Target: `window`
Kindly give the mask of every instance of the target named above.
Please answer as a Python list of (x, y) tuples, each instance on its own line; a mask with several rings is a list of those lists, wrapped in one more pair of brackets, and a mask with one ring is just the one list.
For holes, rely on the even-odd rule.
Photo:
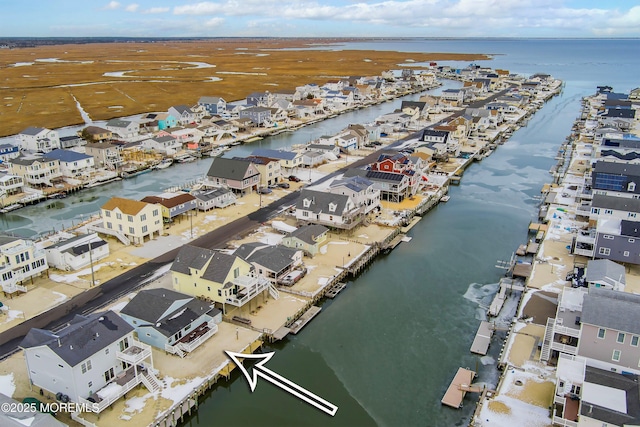
[(112, 229), (112, 224), (111, 222), (107, 222), (107, 227), (108, 229)]
[(616, 342), (617, 341), (619, 343), (624, 343), (625, 339), (625, 334), (621, 332), (619, 332), (617, 336)]
[(631, 339), (631, 346), (638, 347), (639, 339), (639, 337), (634, 335)]
[(145, 224), (142, 228), (142, 232), (145, 233), (147, 232), (148, 228), (147, 224), (146, 226)]
[(605, 209), (605, 214), (607, 215), (611, 215), (613, 214), (613, 210), (607, 209)]
[(129, 215), (127, 216), (128, 222), (134, 222), (133, 217), (132, 215)]
[(234, 270), (234, 278), (238, 278), (240, 275), (239, 271), (239, 267), (236, 267)]
[(107, 217), (111, 217), (111, 211), (105, 211), (105, 216)]
[(619, 361), (621, 356), (621, 351), (619, 350), (615, 350), (613, 351), (612, 360), (615, 361)]
[(154, 210), (153, 211), (153, 216), (158, 216), (159, 212), (159, 211), (160, 210), (156, 209)]
[(597, 336), (599, 339), (603, 339), (605, 338), (605, 334), (606, 330), (603, 328), (599, 328), (598, 331)]
[(104, 377), (106, 382), (108, 382), (115, 377), (115, 375), (113, 367), (106, 371), (105, 370)]
[(88, 387), (91, 388), (93, 384), (92, 381), (89, 381), (88, 383)]
[(610, 235), (603, 235), (604, 240), (605, 239), (612, 240), (614, 239), (614, 236)]
[(634, 182), (630, 182), (627, 187), (627, 191), (632, 192), (634, 192), (636, 187), (636, 184)]
[(629, 212), (628, 215), (628, 217), (632, 218), (636, 218), (637, 217), (637, 213), (633, 212)]
[(606, 255), (606, 256), (610, 255), (610, 248), (606, 248), (602, 247), (599, 250), (599, 254), (602, 255)]
[(119, 221), (120, 219), (121, 221), (122, 217), (121, 213), (116, 213), (116, 217)]
[(90, 360), (86, 361), (88, 362), (82, 363), (81, 368), (81, 370), (83, 374), (90, 370), (91, 368), (91, 362)]
[(207, 289), (210, 293), (211, 290), (210, 285), (209, 287), (208, 285)]
[(109, 354), (109, 348), (106, 348), (105, 350), (105, 354)]
[(146, 214), (142, 214), (140, 217), (141, 222), (142, 221), (146, 221)]
[(304, 199), (303, 202), (303, 206), (306, 208), (310, 207), (311, 203), (311, 200), (309, 199)]
[(303, 217), (309, 217), (309, 212), (307, 211), (303, 211), (302, 214)]
[(134, 227), (129, 227), (129, 232), (130, 234), (134, 234), (135, 232), (135, 231)]
[(219, 294), (217, 295), (221, 297), (222, 295), (222, 292), (219, 288), (217, 292)]

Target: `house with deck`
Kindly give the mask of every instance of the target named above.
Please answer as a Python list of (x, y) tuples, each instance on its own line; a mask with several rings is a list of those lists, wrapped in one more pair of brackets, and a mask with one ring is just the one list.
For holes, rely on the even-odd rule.
[(0, 234), (0, 284), (5, 295), (17, 292), (27, 292), (26, 282), (29, 281), (33, 284), (33, 278), (41, 275), (49, 269), (46, 257), (45, 252), (32, 241), (28, 239)]
[(9, 165), (9, 173), (21, 177), (26, 185), (38, 188), (51, 187), (63, 181), (63, 176), (60, 167), (60, 162), (56, 159), (50, 159), (46, 157), (34, 156), (22, 156), (12, 159)]
[(163, 386), (154, 373), (152, 354), (150, 347), (134, 338), (134, 328), (112, 311), (107, 311), (84, 315), (76, 315), (63, 329), (54, 331), (32, 328), (19, 345), (24, 352), (30, 383), (34, 386), (59, 397), (61, 401), (82, 404), (94, 413), (101, 413), (141, 383), (151, 392), (159, 391)]
[(91, 125), (84, 128), (84, 129), (78, 133), (89, 142), (94, 142), (92, 143), (100, 142), (104, 142), (112, 139), (113, 135), (113, 132), (105, 128)]
[(165, 192), (158, 195), (144, 197), (141, 201), (147, 203), (154, 204), (160, 207), (164, 222), (172, 222), (181, 215), (188, 213), (197, 209), (197, 199), (191, 194), (182, 192), (178, 193)]
[[(235, 250), (234, 253), (252, 264), (258, 273), (267, 279), (274, 286), (281, 285), (290, 286), (294, 280), (301, 278), (306, 271), (302, 266), (303, 251), (299, 249), (295, 249), (280, 245), (270, 245), (259, 242), (245, 243)], [(301, 274), (293, 274), (297, 270)]]
[(68, 136), (60, 137), (60, 145), (62, 149), (68, 149), (72, 148), (79, 147), (86, 145), (87, 141), (82, 138), (81, 136), (77, 135), (70, 135)]
[(250, 119), (253, 124), (257, 126), (265, 126), (271, 124), (271, 120), (272, 112), (270, 108), (259, 106), (251, 106), (240, 111), (239, 118), (246, 118)]
[(104, 234), (113, 235), (126, 244), (132, 242), (135, 244), (143, 244), (145, 238), (152, 239), (156, 236), (160, 236), (163, 228), (163, 218), (160, 207), (154, 204), (135, 200), (117, 197), (113, 197), (101, 207), (102, 227), (93, 226), (93, 230)]
[(4, 197), (17, 194), (23, 192), (24, 184), (24, 180), (21, 176), (15, 175), (10, 174), (0, 173), (0, 207), (3, 208), (5, 207), (5, 203)]
[(347, 195), (354, 201), (355, 206), (364, 208), (365, 215), (376, 209), (380, 209), (380, 191), (376, 189), (374, 183), (365, 177), (359, 176), (352, 176), (350, 177), (344, 177), (339, 179), (335, 179), (330, 183), (328, 191), (333, 194)]
[(337, 229), (351, 229), (360, 224), (365, 219), (365, 206), (358, 207), (352, 198), (347, 195), (330, 193), (325, 191), (320, 191), (307, 189), (303, 189), (297, 201), (296, 205), (295, 216), (299, 223), (303, 225), (308, 224), (317, 224)]
[(198, 102), (198, 105), (202, 106), (209, 115), (218, 115), (223, 114), (226, 110), (227, 103), (224, 99), (220, 97), (208, 96), (201, 96)]
[(290, 170), (298, 167), (302, 166), (302, 157), (301, 153), (283, 150), (269, 149), (258, 148), (254, 150), (251, 154), (251, 156), (256, 156), (270, 158), (279, 160), (281, 164), (281, 168)]
[(77, 271), (99, 261), (104, 258), (108, 257), (110, 252), (108, 243), (102, 239), (95, 233), (83, 234), (60, 241), (49, 246), (44, 249), (47, 262), (49, 266), (65, 271)]
[(597, 259), (595, 260), (589, 260), (587, 264), (585, 280), (589, 287), (612, 289), (618, 291), (624, 291), (626, 283), (626, 274), (625, 267), (622, 265), (607, 259)]
[(119, 314), (127, 323), (135, 329), (138, 339), (142, 342), (172, 354), (182, 357), (194, 351), (218, 331), (218, 326), (222, 321), (222, 312), (210, 303), (170, 289), (159, 288), (141, 290), (122, 309)]
[(10, 144), (0, 144), (0, 164), (4, 163), (8, 163), (11, 159), (16, 158), (20, 156), (20, 151), (18, 145)]
[(142, 141), (143, 148), (152, 150), (167, 156), (173, 156), (182, 150), (182, 142), (172, 135), (168, 134), (161, 136), (156, 136)]
[(114, 136), (114, 138), (117, 138), (127, 142), (131, 142), (138, 138), (140, 131), (140, 124), (135, 121), (120, 119), (116, 118), (108, 121), (105, 126)]
[(230, 189), (222, 187), (217, 187), (213, 188), (208, 188), (190, 192), (196, 198), (197, 208), (201, 211), (207, 211), (216, 208), (223, 208), (236, 203), (237, 199), (236, 195)]
[(60, 148), (60, 143), (59, 136), (57, 131), (39, 127), (28, 127), (18, 134), (16, 135), (16, 139), (21, 149), (34, 152), (46, 153), (54, 149)]
[(281, 165), (279, 160), (266, 157), (254, 156), (250, 156), (245, 158), (236, 158), (242, 160), (248, 160), (254, 164), (260, 174), (260, 186), (263, 187), (276, 184), (283, 180)]
[(60, 169), (62, 176), (69, 178), (86, 177), (90, 175), (95, 169), (94, 158), (90, 155), (69, 150), (57, 149), (50, 152), (46, 155), (48, 159), (55, 159), (59, 161)]
[(266, 278), (258, 274), (254, 266), (237, 255), (231, 255), (218, 251), (196, 247), (191, 245), (185, 245), (180, 250), (171, 267), (172, 283), (175, 290), (186, 294), (211, 300), (222, 309), (224, 315), (247, 315), (259, 305), (265, 303), (269, 296), (275, 299), (279, 298), (279, 293)]
[(171, 106), (168, 110), (168, 114), (174, 117), (179, 125), (186, 125), (191, 123), (195, 123), (197, 118), (196, 114), (191, 108), (186, 105), (177, 105), (175, 106)]
[(612, 196), (636, 198), (640, 197), (640, 164), (624, 163), (598, 160), (592, 167), (591, 181), (591, 185), (594, 195), (599, 194)]
[(326, 242), (329, 229), (323, 225), (315, 224), (310, 224), (299, 227), (295, 230), (290, 232), (282, 239), (281, 244), (284, 246), (295, 249), (299, 249), (303, 251), (305, 255), (312, 257), (319, 253), (321, 246)]
[(260, 182), (260, 173), (255, 164), (247, 160), (230, 159), (221, 157), (214, 158), (205, 178), (205, 185), (215, 187), (226, 187), (237, 193), (243, 194), (249, 191), (257, 190)]
[(123, 162), (121, 154), (122, 150), (122, 146), (120, 145), (103, 142), (105, 143), (87, 143), (85, 147), (85, 153), (92, 156), (94, 159), (94, 164), (98, 167), (103, 167), (111, 169), (115, 169), (121, 166)]

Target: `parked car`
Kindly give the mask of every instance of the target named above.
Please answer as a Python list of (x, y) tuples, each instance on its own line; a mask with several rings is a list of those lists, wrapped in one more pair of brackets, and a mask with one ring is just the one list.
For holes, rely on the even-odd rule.
[(284, 182), (281, 182), (276, 185), (281, 188), (286, 189), (290, 188), (290, 185), (288, 183)]
[(298, 177), (294, 175), (290, 175), (288, 178), (289, 181), (295, 182), (299, 182), (302, 181)]
[(272, 193), (272, 189), (265, 187), (261, 187), (263, 188), (259, 188), (258, 191), (261, 194), (268, 194)]

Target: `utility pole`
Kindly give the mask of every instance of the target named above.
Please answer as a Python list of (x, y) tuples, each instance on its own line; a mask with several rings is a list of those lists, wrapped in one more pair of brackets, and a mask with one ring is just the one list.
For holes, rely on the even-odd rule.
[(92, 256), (92, 252), (91, 239), (90, 239), (88, 244), (90, 261), (91, 278), (91, 282), (90, 287), (96, 286), (95, 285), (95, 281), (93, 265)]

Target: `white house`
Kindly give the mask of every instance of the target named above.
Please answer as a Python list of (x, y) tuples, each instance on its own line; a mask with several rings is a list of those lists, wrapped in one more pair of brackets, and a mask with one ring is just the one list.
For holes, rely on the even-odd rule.
[(140, 383), (144, 384), (152, 393), (162, 388), (162, 383), (154, 376), (151, 347), (135, 339), (133, 334), (134, 328), (112, 311), (106, 311), (85, 316), (76, 315), (64, 329), (55, 332), (34, 328), (30, 330), (20, 344), (25, 356), (30, 381), (32, 385), (60, 397), (60, 401), (69, 401), (85, 405), (93, 412), (100, 413)]
[(97, 233), (91, 233), (77, 236), (54, 244), (45, 248), (46, 258), (49, 266), (66, 271), (73, 271), (81, 269), (106, 257), (109, 255), (109, 246), (107, 242), (98, 237)]
[(28, 127), (16, 136), (16, 137), (21, 149), (30, 151), (46, 153), (54, 149), (60, 148), (60, 139), (57, 131), (38, 127)]
[(106, 129), (117, 135), (121, 139), (125, 141), (133, 141), (139, 136), (140, 126), (138, 122), (120, 119), (110, 119), (106, 124)]
[(182, 143), (175, 137), (171, 135), (165, 135), (163, 136), (157, 136), (143, 141), (142, 146), (146, 149), (150, 149), (163, 154), (171, 156), (176, 154), (182, 150)]
[(91, 175), (89, 174), (93, 171), (95, 165), (93, 156), (69, 150), (57, 149), (48, 153), (46, 157), (50, 159), (57, 159), (60, 163), (60, 171), (62, 176), (72, 178)]
[(0, 284), (4, 292), (8, 294), (20, 291), (25, 293), (28, 289), (24, 286), (24, 282), (37, 276), (48, 270), (48, 265), (44, 251), (35, 245), (32, 241), (16, 237), (0, 234)]

